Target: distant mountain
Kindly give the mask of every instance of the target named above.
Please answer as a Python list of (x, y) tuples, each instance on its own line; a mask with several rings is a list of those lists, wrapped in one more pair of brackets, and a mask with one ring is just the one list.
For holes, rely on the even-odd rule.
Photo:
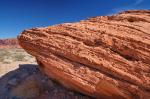
[(18, 42), (17, 38), (10, 38), (8, 39), (0, 39), (0, 48), (21, 48), (18, 43)]

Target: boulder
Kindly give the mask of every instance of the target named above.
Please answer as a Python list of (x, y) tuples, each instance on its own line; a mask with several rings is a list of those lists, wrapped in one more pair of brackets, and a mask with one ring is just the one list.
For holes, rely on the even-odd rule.
[(47, 27), (43, 28), (36, 28), (25, 30), (18, 36), (19, 44), (30, 54), (36, 57), (37, 61), (40, 66), (40, 70), (51, 78), (55, 80), (63, 85), (67, 88), (77, 91), (89, 96), (97, 98), (106, 99), (149, 99), (150, 95), (150, 27), (150, 10), (133, 10), (131, 11), (127, 11), (111, 16), (101, 16), (90, 18), (86, 20), (81, 20), (80, 22), (72, 23), (66, 23)]

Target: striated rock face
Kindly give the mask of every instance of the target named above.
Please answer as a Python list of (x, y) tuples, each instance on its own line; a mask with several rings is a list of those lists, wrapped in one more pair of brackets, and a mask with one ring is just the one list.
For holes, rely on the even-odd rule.
[(13, 38), (9, 39), (0, 39), (0, 48), (20, 48), (19, 43), (18, 45), (18, 40), (16, 38)]
[(67, 23), (48, 27), (44, 28), (35, 28), (28, 30), (23, 31), (21, 35), (18, 37), (19, 43), (27, 52), (36, 57), (42, 71), (47, 74), (50, 78), (54, 79), (66, 87), (96, 98), (109, 99), (149, 99), (150, 95), (150, 27), (150, 11), (146, 10), (144, 11), (126, 11), (113, 16), (103, 16), (91, 18), (74, 23)]

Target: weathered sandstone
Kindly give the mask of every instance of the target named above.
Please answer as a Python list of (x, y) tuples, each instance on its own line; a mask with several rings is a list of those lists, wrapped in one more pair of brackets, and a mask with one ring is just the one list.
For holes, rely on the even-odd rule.
[(30, 54), (36, 57), (42, 71), (48, 75), (48, 76), (62, 84), (66, 87), (96, 98), (109, 99), (150, 99), (150, 35), (150, 11), (146, 10), (140, 11), (126, 11), (113, 16), (104, 16), (89, 18), (89, 19), (74, 23), (68, 23), (51, 26), (43, 28), (35, 28), (28, 30), (23, 31), (19, 37), (18, 35), (19, 44)]

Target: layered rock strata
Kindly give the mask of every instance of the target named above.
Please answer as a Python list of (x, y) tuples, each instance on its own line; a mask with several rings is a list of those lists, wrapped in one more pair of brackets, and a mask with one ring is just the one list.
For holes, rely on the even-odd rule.
[(150, 27), (150, 11), (146, 10), (136, 10), (132, 11), (127, 11), (111, 16), (102, 16), (90, 18), (89, 19), (74, 23), (66, 23), (47, 27), (43, 28), (35, 28), (23, 31), (21, 35), (18, 36), (19, 44), (30, 54), (36, 57), (42, 71), (55, 80), (62, 84), (66, 87), (96, 98), (109, 99), (149, 99), (150, 95)]

